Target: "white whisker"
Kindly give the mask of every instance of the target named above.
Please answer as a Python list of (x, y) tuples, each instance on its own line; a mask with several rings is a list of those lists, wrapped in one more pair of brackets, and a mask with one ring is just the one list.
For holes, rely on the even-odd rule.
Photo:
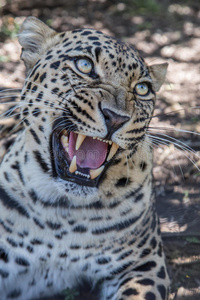
[(168, 127), (154, 127), (150, 126), (147, 128), (151, 130), (152, 128), (153, 130), (156, 129), (156, 130), (175, 131), (183, 133), (192, 134), (200, 136), (200, 133), (188, 130), (174, 128)]
[[(200, 158), (196, 153), (196, 151), (190, 147), (190, 146), (179, 140), (177, 140), (177, 139), (166, 134), (160, 133), (158, 134), (162, 136), (169, 138), (168, 139), (167, 141), (176, 145), (177, 146), (178, 146), (182, 149), (192, 153), (196, 155), (197, 155), (198, 158)], [(174, 141), (177, 141), (175, 144)]]
[[(186, 148), (185, 150), (184, 147), (178, 144), (173, 142), (174, 145), (176, 149), (177, 150), (183, 154), (196, 168), (199, 172), (200, 170), (200, 169), (197, 165), (195, 161), (188, 156), (185, 152), (186, 151), (191, 152), (191, 151)], [(169, 146), (168, 143), (171, 142), (171, 141), (157, 137), (158, 136), (148, 135), (147, 133), (147, 137), (148, 136), (153, 139), (153, 140), (161, 143), (162, 144)], [(197, 154), (198, 153), (192, 152), (195, 155), (199, 158), (200, 158)], [(179, 149), (181, 148), (182, 150)]]
[[(166, 147), (165, 146), (169, 147), (169, 144), (167, 142), (163, 142), (161, 145), (161, 142), (154, 139), (152, 139), (152, 141), (153, 145), (157, 147), (158, 149), (162, 149)], [(172, 153), (173, 159), (175, 159), (178, 165), (183, 179), (184, 179), (184, 176), (182, 168), (176, 156)], [(175, 168), (172, 163), (171, 166), (173, 170), (174, 175), (176, 178), (177, 174)], [(162, 146), (164, 147), (161, 147)]]
[(186, 108), (183, 108), (176, 110), (166, 113), (159, 113), (151, 117), (145, 118), (147, 119), (151, 119), (159, 117), (166, 117), (164, 116), (168, 117), (172, 114), (175, 114), (182, 111), (185, 111), (193, 109), (200, 109), (200, 106), (196, 106), (192, 107), (187, 108), (189, 107)]

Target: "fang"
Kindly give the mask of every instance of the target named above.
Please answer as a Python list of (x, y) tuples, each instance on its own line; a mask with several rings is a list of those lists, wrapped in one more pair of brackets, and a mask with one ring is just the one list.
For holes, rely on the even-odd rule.
[(86, 137), (87, 136), (80, 134), (79, 133), (76, 141), (76, 150), (78, 150), (85, 139)]
[(63, 148), (66, 149), (64, 150), (68, 152), (69, 143), (68, 138), (67, 136), (63, 134), (61, 137), (61, 142), (63, 146)]
[(72, 160), (70, 165), (69, 170), (70, 173), (74, 173), (77, 169), (76, 160), (76, 156), (74, 156)]
[(116, 143), (113, 142), (113, 143), (110, 150), (109, 154), (107, 158), (107, 160), (108, 162), (111, 158), (112, 160), (112, 158), (116, 153), (119, 147)]
[(101, 168), (95, 169), (91, 169), (90, 171), (90, 175), (91, 179), (94, 179), (101, 174), (104, 168), (104, 166), (99, 167)]

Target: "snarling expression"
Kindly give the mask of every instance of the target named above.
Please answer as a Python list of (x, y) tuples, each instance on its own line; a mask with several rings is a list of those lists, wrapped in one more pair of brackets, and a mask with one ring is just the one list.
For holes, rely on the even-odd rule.
[[(99, 32), (94, 30), (84, 29), (58, 34), (53, 31), (49, 32), (48, 43), (41, 47), (41, 55), (36, 55), (34, 67), (32, 61), (28, 58), (27, 50), (23, 51), (22, 55), (28, 70), (28, 76), (23, 91), (22, 100), (27, 102), (27, 107), (21, 112), (27, 127), (32, 122), (36, 126), (35, 130), (30, 131), (36, 143), (45, 143), (44, 148), (48, 145), (52, 164), (53, 176), (82, 185), (91, 186), (97, 186), (116, 157), (126, 152), (126, 157), (143, 140), (154, 109), (155, 99), (155, 91), (159, 89), (161, 78), (161, 65), (148, 67), (135, 49)], [(40, 41), (42, 46), (45, 41)], [(23, 45), (23, 37), (20, 41)], [(32, 120), (27, 117), (31, 115)]]

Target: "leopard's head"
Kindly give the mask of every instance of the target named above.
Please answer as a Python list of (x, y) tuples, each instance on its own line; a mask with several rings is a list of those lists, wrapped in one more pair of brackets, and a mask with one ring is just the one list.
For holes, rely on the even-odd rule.
[[(139, 54), (132, 46), (128, 46), (124, 43), (93, 29), (82, 29), (58, 33), (53, 30), (34, 17), (28, 17), (23, 24), (19, 36), (19, 40), (22, 47), (22, 57), (27, 69), (27, 76), (22, 93), (22, 99), (24, 103), (21, 114), (26, 128), (30, 149), (43, 167), (48, 166), (49, 175), (63, 184), (73, 182), (75, 186), (83, 186), (96, 187), (102, 184), (107, 176), (116, 180), (126, 171), (125, 161), (130, 157), (145, 140), (146, 132), (154, 110), (156, 94), (165, 79), (167, 64), (148, 66)], [(124, 163), (114, 169), (123, 160)]]

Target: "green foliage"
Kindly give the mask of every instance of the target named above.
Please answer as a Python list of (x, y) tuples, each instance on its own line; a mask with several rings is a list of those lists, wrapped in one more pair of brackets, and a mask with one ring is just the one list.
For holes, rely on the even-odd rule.
[(46, 23), (50, 28), (52, 25), (53, 20), (52, 19), (48, 19), (47, 18)]
[(8, 62), (10, 60), (8, 56), (2, 55), (0, 55), (0, 62)]
[(135, 5), (138, 11), (138, 13), (142, 14), (145, 13), (143, 14), (154, 13), (159, 13), (160, 11), (160, 3), (159, 5), (158, 1), (154, 0), (134, 0), (133, 2)]
[(63, 291), (63, 293), (65, 296), (65, 300), (74, 300), (75, 298), (75, 297), (79, 296), (79, 291), (77, 289), (73, 288), (72, 289), (68, 288), (67, 289)]
[(200, 239), (199, 239), (196, 237), (186, 237), (186, 241), (190, 243), (199, 244), (200, 244)]
[(149, 31), (152, 27), (152, 23), (147, 21), (146, 21), (142, 23), (137, 25), (138, 29), (139, 31), (140, 29), (140, 31), (149, 29)]
[(189, 192), (190, 191), (186, 190), (184, 192), (183, 202), (187, 202), (189, 198)]
[(160, 12), (161, 8), (161, 6), (158, 0), (126, 0), (122, 2), (125, 4), (126, 4), (129, 11), (130, 13), (130, 9), (134, 14), (143, 14), (147, 15), (151, 13), (155, 14)]
[(1, 29), (1, 33), (5, 35), (5, 36), (10, 38), (13, 39), (16, 37), (19, 30), (20, 24), (19, 25), (13, 17), (9, 17), (5, 19), (4, 18), (3, 23)]
[(198, 123), (199, 121), (199, 117), (198, 116), (194, 116), (192, 117), (191, 118), (191, 123)]

